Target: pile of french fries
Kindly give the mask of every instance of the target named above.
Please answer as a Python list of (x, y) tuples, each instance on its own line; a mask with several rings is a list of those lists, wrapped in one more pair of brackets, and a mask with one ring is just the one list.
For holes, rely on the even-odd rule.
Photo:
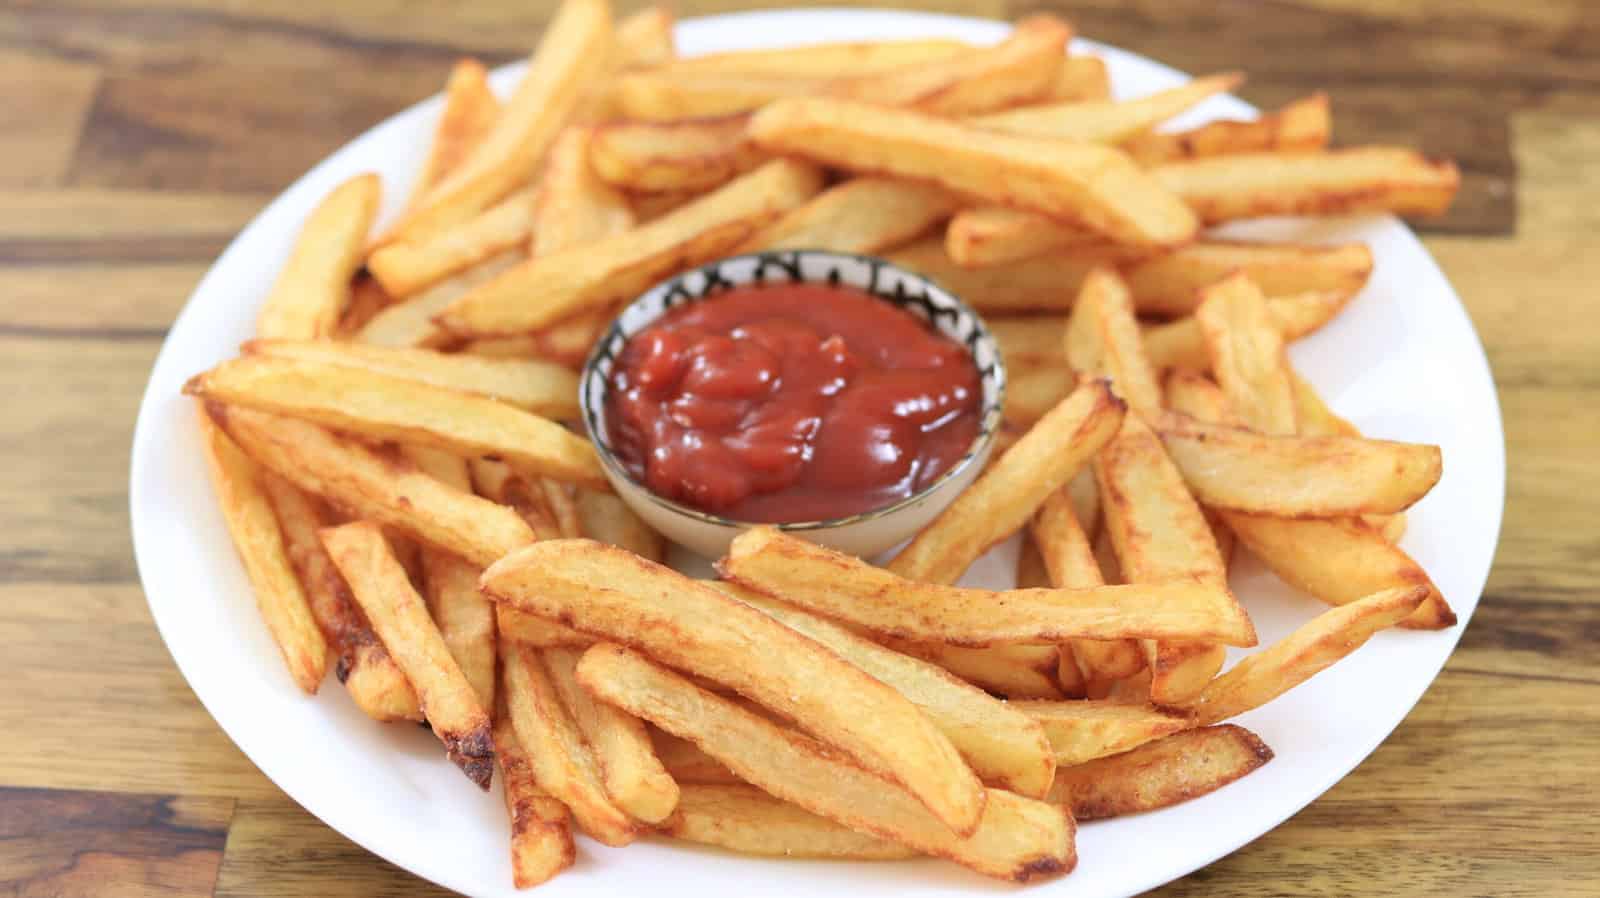
[[(1101, 60), (1065, 53), (1071, 27), (1052, 17), (1030, 18), (991, 48), (944, 40), (838, 44), (677, 59), (669, 13), (654, 8), (614, 24), (605, 0), (565, 0), (511, 97), (498, 99), (474, 60), (452, 70), (431, 151), (395, 224), (374, 235), (380, 180), (365, 174), (337, 187), (310, 216), (239, 356), (191, 380), (217, 494), (264, 619), (298, 687), (315, 694), (330, 662), (357, 705), (377, 722), (425, 721), (469, 780), (487, 789), (497, 767), (508, 805), (515, 884), (537, 885), (574, 862), (572, 828), (614, 847), (653, 833), (757, 855), (875, 859), (933, 855), (1008, 881), (1072, 870), (1076, 821), (1148, 811), (1210, 792), (1268, 762), (1271, 750), (1231, 720), (1294, 687), (1388, 627), (1447, 628), (1455, 616), (1426, 573), (1397, 545), (1408, 509), (1440, 478), (1439, 449), (1367, 438), (1328, 408), (1290, 363), (1284, 346), (1326, 324), (1366, 282), (1374, 262), (1365, 245), (1289, 246), (1208, 239), (1204, 227), (1245, 217), (1377, 211), (1430, 215), (1447, 207), (1459, 180), (1454, 168), (1396, 148), (1329, 149), (1328, 100), (1315, 94), (1259, 119), (1164, 132), (1162, 122), (1242, 80), (1226, 73), (1129, 101), (1111, 102)], [(882, 568), (762, 526), (738, 537), (711, 582), (663, 566), (664, 543), (610, 491), (592, 446), (577, 433), (577, 366), (620, 304), (662, 277), (731, 253), (806, 248), (880, 254), (933, 277), (988, 315), (1011, 374), (1005, 449), (969, 489)], [(1252, 620), (1228, 588), (1229, 559), (1241, 544), (1285, 580), (1334, 607), (1222, 673), (1226, 647), (1256, 645)], [(978, 556), (1018, 532), (1026, 535), (1016, 590), (953, 586)]]

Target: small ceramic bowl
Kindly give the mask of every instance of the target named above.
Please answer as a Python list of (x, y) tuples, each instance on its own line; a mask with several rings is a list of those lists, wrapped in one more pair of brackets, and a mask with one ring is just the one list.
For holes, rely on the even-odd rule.
[(583, 420), (616, 493), (642, 518), (665, 537), (711, 559), (722, 556), (735, 535), (756, 524), (720, 517), (657, 495), (630, 475), (611, 447), (606, 418), (606, 398), (616, 360), (626, 342), (674, 308), (707, 299), (731, 288), (756, 284), (825, 283), (857, 288), (918, 315), (947, 337), (968, 348), (981, 377), (980, 432), (966, 452), (943, 475), (916, 494), (882, 508), (842, 518), (777, 524), (784, 531), (864, 558), (877, 555), (907, 539), (935, 518), (982, 471), (1000, 423), (1006, 380), (997, 345), (979, 315), (965, 303), (929, 279), (878, 258), (815, 250), (785, 250), (732, 257), (685, 272), (656, 286), (628, 305), (596, 344), (579, 378)]

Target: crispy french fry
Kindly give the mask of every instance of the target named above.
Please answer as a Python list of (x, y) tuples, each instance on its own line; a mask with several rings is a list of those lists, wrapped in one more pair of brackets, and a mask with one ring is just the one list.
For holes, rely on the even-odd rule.
[(446, 449), (464, 455), (495, 454), (524, 471), (604, 488), (606, 483), (597, 458), (588, 443), (547, 419), (494, 400), (393, 377), (368, 370), (297, 359), (251, 356), (229, 361), (187, 383), (185, 391), (212, 400), (300, 418), (376, 440), (391, 440)]
[(400, 298), (411, 297), (456, 274), (527, 241), (530, 235), (537, 192), (532, 186), (514, 192), (455, 227), (409, 239), (392, 240), (377, 248), (366, 261), (368, 269), (390, 294)]
[(930, 181), (998, 203), (1016, 205), (1045, 214), (1082, 222), (1121, 241), (1142, 245), (1173, 245), (1193, 238), (1196, 220), (1180, 200), (1159, 188), (1121, 152), (1115, 148), (1001, 134), (917, 113), (830, 99), (802, 97), (774, 101), (752, 117), (748, 132), (757, 145), (773, 151), (793, 153), (858, 171), (881, 172)]
[(1123, 271), (1142, 314), (1179, 315), (1192, 313), (1202, 301), (1200, 290), (1238, 271), (1247, 276), (1269, 297), (1293, 295), (1310, 291), (1342, 291), (1353, 295), (1365, 284), (1373, 268), (1373, 259), (1370, 249), (1362, 243), (1327, 246), (1264, 244), (1219, 241), (1198, 243), (1169, 253), (1154, 256)]
[(951, 259), (962, 267), (979, 269), (1026, 261), (1062, 250), (1071, 250), (1104, 255), (1109, 248), (1104, 235), (1080, 225), (1059, 222), (1036, 213), (1001, 205), (981, 205), (965, 209), (955, 214), (946, 230), (945, 249)]
[(1177, 369), (1169, 372), (1164, 384), (1164, 395), (1166, 403), (1171, 410), (1198, 420), (1234, 426), (1244, 426), (1242, 422), (1229, 408), (1221, 389), (1209, 376), (1190, 370)]
[(536, 648), (586, 647), (594, 642), (593, 638), (549, 619), (522, 612), (503, 604), (495, 605), (497, 628), (500, 639)]
[(1193, 582), (1104, 587), (1080, 590), (1046, 589), (995, 591), (913, 582), (846, 555), (811, 544), (770, 527), (756, 527), (737, 537), (718, 567), (723, 576), (746, 587), (885, 636), (973, 646), (1015, 643), (1058, 643), (1070, 638), (1196, 638), (1243, 645), (1254, 644), (1253, 628), (1223, 587)]
[(987, 875), (1021, 881), (1031, 876), (1067, 871), (1075, 864), (1072, 819), (1059, 808), (999, 790), (989, 790), (980, 818), (966, 836), (958, 835), (907, 792), (874, 773), (844, 761), (817, 742), (756, 715), (617, 645), (600, 644), (586, 652), (578, 668), (578, 680), (598, 697), (690, 741), (769, 794), (853, 829), (900, 843), (924, 853), (947, 858)]
[(544, 494), (546, 505), (550, 510), (556, 523), (560, 535), (565, 538), (576, 538), (582, 536), (581, 527), (577, 512), (575, 497), (572, 491), (566, 484), (547, 478), (540, 478), (539, 485)]
[(902, 578), (942, 584), (954, 583), (980, 554), (1023, 527), (1040, 502), (1050, 493), (1064, 485), (1115, 432), (1122, 418), (1123, 407), (1102, 381), (1081, 387), (1042, 419), (927, 526), (889, 564), (887, 569)]
[(1441, 452), (1437, 446), (1346, 437), (1266, 436), (1250, 430), (1200, 422), (1183, 415), (1170, 414), (1160, 422), (1160, 433), (1167, 452), (1198, 499), (1210, 507), (1292, 518), (1394, 513), (1409, 507), (1429, 491), (1442, 474)]
[(393, 298), (369, 275), (359, 272), (350, 283), (350, 297), (332, 336), (334, 340), (343, 341), (352, 340), (370, 320), (394, 302)]
[(522, 518), (538, 540), (561, 539), (560, 527), (548, 505), (542, 489), (503, 462), (486, 458), (474, 458), (469, 461), (469, 471), (474, 489), (480, 496), (512, 509)]
[(492, 730), (496, 762), (504, 789), (511, 830), (511, 854), (514, 886), (519, 889), (532, 887), (546, 881), (574, 863), (575, 849), (568, 823), (567, 807), (538, 785), (530, 758), (517, 737), (511, 719), (502, 699)]
[(1246, 775), (1272, 759), (1274, 753), (1252, 732), (1230, 724), (1179, 732), (1124, 753), (1101, 758), (1060, 770), (1050, 798), (1067, 806), (1076, 818), (1087, 820), (1104, 819), (1171, 806), (1211, 792)]
[(1046, 741), (1037, 726), (999, 701), (932, 664), (885, 648), (828, 621), (724, 582), (716, 586), (839, 654), (842, 658), (898, 691), (919, 708), (945, 734), (983, 781), (1033, 798), (1046, 794), (1053, 770)]
[(1232, 90), (1244, 81), (1243, 75), (1237, 72), (1197, 78), (1178, 87), (1154, 93), (1134, 100), (1089, 102), (1073, 101), (1037, 106), (1026, 106), (968, 119), (970, 124), (1014, 134), (1099, 143), (1120, 143), (1136, 136), (1212, 96)]
[(1248, 426), (1266, 434), (1293, 435), (1298, 429), (1293, 391), (1282, 335), (1272, 323), (1261, 290), (1243, 273), (1226, 278), (1201, 290), (1202, 302), (1195, 314), (1211, 359), (1211, 368), (1232, 409)]
[(836, 654), (768, 616), (704, 584), (616, 548), (582, 539), (538, 543), (490, 568), (479, 585), (496, 600), (647, 651), (664, 662), (724, 684), (795, 721), (871, 767), (888, 771), (953, 828), (970, 833), (982, 814), (983, 788), (946, 737), (902, 695), (839, 658)]
[(664, 68), (674, 74), (806, 77), (821, 78), (837, 76), (841, 72), (867, 74), (891, 71), (908, 65), (949, 58), (972, 49), (971, 45), (951, 39), (913, 39), (915, 40), (825, 43), (770, 50), (747, 50), (709, 54), (676, 60)]
[(542, 651), (546, 672), (598, 764), (606, 793), (614, 804), (637, 820), (656, 825), (671, 815), (679, 800), (679, 788), (656, 756), (642, 721), (611, 706), (598, 702), (576, 682), (575, 671), (582, 650), (574, 648), (553, 648)]
[(1269, 152), (1310, 152), (1325, 149), (1331, 135), (1331, 119), (1327, 95), (1319, 92), (1288, 104), (1278, 111), (1250, 121), (1217, 121), (1185, 131), (1144, 133), (1125, 141), (1122, 146), (1142, 165), (1155, 165), (1179, 160), (1230, 154)]
[(376, 519), (416, 538), (448, 550), (479, 564), (488, 564), (517, 547), (533, 541), (533, 533), (513, 511), (440, 483), (400, 458), (386, 456), (306, 422), (245, 409), (214, 404), (208, 407), (213, 418), (253, 459), (300, 487), (358, 515)]
[(1052, 748), (1057, 764), (1064, 768), (1125, 751), (1189, 728), (1195, 724), (1183, 713), (1146, 706), (1099, 701), (1036, 702), (1013, 702), (1015, 709), (1041, 724)]
[(1401, 587), (1388, 589), (1324, 612), (1279, 642), (1243, 659), (1185, 705), (1201, 725), (1213, 724), (1257, 708), (1315, 675), (1360, 647), (1377, 631), (1393, 626), (1413, 614), (1429, 596), (1425, 587)]
[(884, 178), (865, 177), (852, 179), (826, 190), (760, 230), (732, 252), (738, 253), (782, 249), (817, 249), (868, 254), (899, 246), (923, 234), (956, 210), (958, 199), (938, 186)]
[(593, 130), (585, 128), (569, 128), (561, 134), (551, 148), (532, 215), (532, 235), (529, 247), (530, 256), (536, 258), (616, 235), (634, 226), (635, 218), (626, 196), (597, 177), (592, 165)]
[(602, 76), (611, 60), (612, 23), (606, 0), (563, 0), (531, 59), (526, 73), (490, 130), (459, 165), (421, 198), (398, 222), (392, 232), (395, 239), (416, 239), (464, 222), (529, 180), (543, 155), (583, 97), (586, 88)]
[(494, 760), (489, 716), (461, 670), (384, 537), (381, 527), (372, 521), (359, 521), (320, 531), (324, 546), (388, 651), (415, 688), (431, 729), (440, 738), (450, 759), (479, 787), (488, 790)]
[[(1008, 371), (1008, 382), (1004, 408), (1007, 421), (1016, 427), (1031, 428), (1068, 397), (1080, 385), (1078, 375), (1064, 365), (1043, 367), (1025, 367)], [(1017, 435), (1013, 445), (1026, 435), (1025, 431)], [(997, 452), (999, 458), (1005, 453)]]
[(623, 548), (650, 561), (661, 562), (665, 557), (665, 546), (662, 537), (629, 509), (625, 502), (612, 493), (579, 488), (575, 498), (580, 535), (594, 540)]
[(488, 397), (552, 419), (576, 419), (578, 412), (576, 375), (562, 366), (531, 360), (491, 358), (438, 352), (433, 350), (318, 341), (253, 340), (242, 346), (242, 353), (361, 368), (389, 376), (419, 381), (433, 386)]
[(424, 194), (464, 161), (488, 133), (500, 112), (501, 105), (488, 82), (488, 73), (482, 63), (475, 59), (461, 59), (453, 66), (444, 91), (444, 107), (435, 129), (431, 146), (407, 202), (407, 208), (414, 206)]
[[(1311, 384), (1298, 374), (1291, 366), (1289, 370), (1300, 433), (1309, 436), (1337, 436), (1360, 437), (1361, 433), (1358, 428), (1329, 409)], [(1363, 516), (1365, 521), (1381, 531), (1389, 542), (1397, 543), (1404, 534), (1406, 526), (1406, 516), (1402, 511), (1389, 514)]]
[(1131, 252), (1125, 248), (1098, 246), (1080, 252), (1029, 259), (1008, 265), (973, 269), (960, 267), (949, 258), (943, 237), (934, 235), (885, 254), (890, 261), (928, 276), (982, 312), (1017, 313), (1031, 311), (1063, 311), (1070, 308), (1084, 279), (1096, 266), (1114, 263)]
[(570, 315), (633, 295), (667, 272), (719, 256), (771, 220), (804, 202), (822, 188), (820, 173), (810, 166), (778, 159), (669, 214), (632, 230), (537, 258), (496, 278), (446, 308), (435, 320), (450, 330), (469, 337), (537, 330)]
[(344, 182), (325, 197), (306, 220), (257, 318), (257, 335), (274, 339), (319, 339), (333, 336), (349, 301), (351, 280), (359, 267), (367, 235), (380, 200), (381, 182), (376, 174), (366, 173)]
[(388, 305), (372, 317), (354, 336), (355, 342), (390, 347), (437, 347), (449, 342), (449, 334), (433, 322), (433, 317), (450, 305), (473, 290), (523, 262), (527, 254), (520, 248), (500, 253), (407, 299)]
[(978, 648), (937, 643), (893, 639), (873, 634), (880, 643), (899, 652), (921, 658), (988, 692), (1012, 699), (1058, 699), (1064, 697), (1056, 671), (1059, 663), (1057, 646), (1023, 644), (990, 646)]
[(669, 69), (628, 73), (618, 78), (614, 97), (622, 118), (650, 122), (662, 122), (745, 114), (777, 98), (826, 92), (831, 79), (825, 76), (785, 76), (773, 74), (737, 74), (717, 72), (676, 71)]
[[(1211, 370), (1211, 360), (1199, 322), (1192, 314), (1169, 322), (1147, 326), (1143, 332), (1145, 351), (1153, 368), (1182, 368), (1205, 372)], [(1266, 300), (1268, 318), (1285, 343), (1315, 331), (1331, 320), (1348, 302), (1355, 293), (1349, 290), (1322, 290), (1271, 297)]]
[(1097, 56), (1085, 55), (1069, 55), (1063, 59), (1055, 80), (1044, 101), (1057, 103), (1102, 101), (1110, 98), (1109, 74), (1103, 59)]
[(648, 726), (655, 752), (665, 768), (680, 786), (680, 790), (687, 785), (717, 785), (740, 784), (744, 782), (723, 764), (707, 754), (696, 745), (653, 726)]
[(741, 784), (721, 785), (696, 784), (683, 787), (677, 810), (662, 824), (661, 831), (674, 838), (723, 848), (742, 854), (785, 858), (804, 857), (861, 860), (893, 860), (917, 856), (915, 851), (897, 843), (861, 833), (772, 796), (755, 787)]
[(557, 688), (540, 650), (502, 642), (500, 648), (502, 688), (516, 737), (526, 749), (538, 785), (568, 807), (582, 831), (606, 845), (619, 846), (630, 844), (637, 835), (635, 822), (607, 796), (600, 766)]
[(668, 122), (618, 121), (598, 126), (590, 145), (590, 160), (596, 173), (611, 185), (639, 191), (709, 190), (763, 163), (768, 157), (747, 141), (745, 130), (748, 116), (738, 115)]
[(328, 645), (291, 561), (282, 530), (263, 480), (266, 474), (204, 410), (199, 418), (204, 450), (225, 523), (250, 582), (258, 608), (284, 660), (291, 678), (306, 694), (315, 694), (326, 672)]
[(988, 318), (986, 322), (997, 343), (1003, 360), (1009, 371), (1038, 367), (1057, 367), (1067, 364), (1060, 336), (1066, 325), (1066, 318), (1059, 315), (1019, 315)]
[[(1030, 539), (1024, 539), (1020, 548), (1015, 577), (1015, 589), (1048, 588), (1054, 585), (1050, 579), (1049, 572), (1035, 542)], [(1078, 665), (1070, 641), (1056, 647), (1055, 677), (1062, 696), (1069, 698), (1081, 698), (1085, 696), (1086, 681)]]
[(1084, 282), (1074, 309), (1063, 350), (1070, 363), (1081, 372), (1092, 372), (1110, 378), (1110, 385), (1116, 395), (1124, 399), (1132, 411), (1148, 420), (1154, 420), (1162, 410), (1162, 395), (1154, 370), (1144, 352), (1142, 338), (1127, 285), (1111, 269), (1096, 269)]
[(670, 8), (663, 6), (652, 6), (634, 13), (616, 24), (614, 36), (622, 69), (659, 66), (675, 62), (677, 56), (673, 31), (675, 17)]

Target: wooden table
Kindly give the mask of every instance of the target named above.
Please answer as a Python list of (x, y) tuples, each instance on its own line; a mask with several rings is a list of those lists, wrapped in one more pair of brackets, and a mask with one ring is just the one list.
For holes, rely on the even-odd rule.
[[(322, 156), (381, 118), (436, 90), (451, 60), (468, 53), (496, 63), (522, 55), (549, 16), (552, 0), (466, 3), (446, 16), (400, 0), (206, 2), (202, 0), (15, 2), (0, 11), (0, 396), (0, 731), (0, 895), (425, 895), (440, 891), (369, 855), (304, 812), (247, 762), (193, 698), (156, 634), (134, 573), (126, 509), (127, 450), (142, 384), (169, 324), (211, 259), (264, 202)], [(1245, 98), (1269, 105), (1323, 86), (1332, 92), (1343, 142), (1408, 141), (1461, 160), (1466, 183), (1455, 213), (1428, 228), (1425, 241), (1459, 289), (1487, 346), (1499, 385), (1511, 466), (1503, 540), (1480, 608), (1450, 664), (1413, 713), (1375, 755), (1324, 797), (1255, 844), (1163, 890), (1162, 895), (1600, 895), (1596, 833), (1600, 772), (1600, 471), (1594, 441), (1600, 437), (1600, 332), (1593, 286), (1600, 281), (1600, 10), (1586, 0), (1322, 0), (1143, 2), (1088, 0), (1059, 6), (1084, 32), (1193, 71), (1247, 68)], [(1056, 6), (1020, 0), (971, 0), (944, 8), (999, 18)], [(683, 15), (731, 10), (723, 0), (682, 0)]]

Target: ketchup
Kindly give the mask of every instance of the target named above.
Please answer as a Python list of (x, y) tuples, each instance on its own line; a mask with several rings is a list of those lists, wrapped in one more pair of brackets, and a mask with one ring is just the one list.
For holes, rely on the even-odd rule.
[(606, 409), (613, 448), (630, 473), (656, 494), (702, 510), (741, 521), (780, 523), (840, 518), (889, 505), (926, 488), (962, 456), (979, 433), (979, 374), (966, 350), (911, 313), (856, 289), (814, 284), (745, 286), (669, 312), (625, 345), (613, 371)]

